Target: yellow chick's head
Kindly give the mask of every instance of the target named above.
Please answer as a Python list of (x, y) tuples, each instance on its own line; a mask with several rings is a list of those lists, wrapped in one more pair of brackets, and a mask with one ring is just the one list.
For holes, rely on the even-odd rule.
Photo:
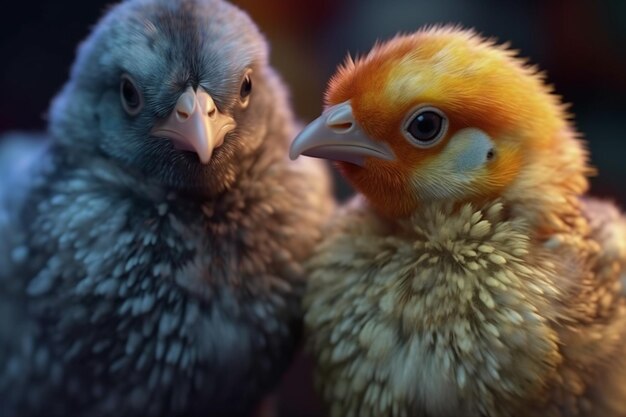
[(544, 202), (567, 199), (566, 194), (583, 192), (586, 187), (585, 153), (569, 125), (564, 107), (536, 71), (528, 66), (512, 52), (469, 31), (451, 27), (432, 27), (407, 35), (398, 36), (373, 48), (367, 55), (354, 61), (348, 58), (331, 80), (326, 95), (327, 108), (324, 113), (302, 131), (292, 144), (290, 155), (293, 159), (301, 154), (335, 160), (343, 174), (371, 203), (381, 214), (396, 218), (408, 216), (424, 202), (440, 201), (477, 202), (498, 198), (535, 201), (529, 205), (541, 210)]

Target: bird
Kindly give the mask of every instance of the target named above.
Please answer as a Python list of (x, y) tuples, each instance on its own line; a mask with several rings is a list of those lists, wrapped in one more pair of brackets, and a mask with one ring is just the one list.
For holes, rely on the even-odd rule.
[(348, 56), (329, 81), (325, 96), (325, 110), (294, 139), (289, 154), (294, 159), (301, 155), (332, 160), (357, 194), (340, 208), (325, 228), (324, 237), (306, 264), (309, 280), (303, 301), (306, 345), (314, 360), (315, 384), (330, 416), (626, 416), (626, 305), (623, 288), (626, 266), (626, 218), (613, 202), (588, 196), (588, 177), (594, 174), (583, 137), (574, 127), (574, 118), (541, 71), (509, 46), (463, 26), (433, 25), (389, 38), (355, 59)]
[(110, 7), (79, 47), (68, 80), (51, 103), (44, 139), (13, 135), (2, 141), (0, 195), (0, 412), (1, 416), (55, 415), (251, 415), (264, 396), (276, 387), (298, 346), (302, 316), (300, 301), (307, 278), (302, 264), (321, 236), (321, 227), (333, 210), (332, 186), (324, 161), (294, 163), (288, 157), (288, 147), (299, 126), (286, 87), (269, 62), (267, 42), (252, 19), (235, 5), (219, 0), (129, 0)]

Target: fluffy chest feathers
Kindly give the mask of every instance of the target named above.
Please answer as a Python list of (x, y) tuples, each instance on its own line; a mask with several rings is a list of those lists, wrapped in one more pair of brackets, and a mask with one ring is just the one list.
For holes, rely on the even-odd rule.
[[(48, 265), (71, 262), (84, 269), (87, 278), (96, 273), (110, 273), (112, 278), (123, 276), (132, 281), (134, 273), (143, 274), (149, 272), (152, 277), (173, 276), (175, 282), (183, 286), (210, 288), (222, 284), (241, 284), (240, 280), (249, 275), (257, 275), (282, 265), (279, 259), (289, 263), (290, 251), (280, 245), (294, 235), (289, 223), (296, 219), (284, 210), (287, 187), (281, 187), (279, 178), (243, 180), (233, 191), (204, 203), (136, 181), (133, 190), (119, 179), (114, 183), (108, 182), (120, 172), (106, 173), (97, 166), (88, 168), (96, 174), (81, 169), (52, 181), (41, 190), (33, 193), (24, 214), (24, 220), (31, 235), (29, 240), (38, 250), (33, 251), (33, 256), (42, 256)], [(30, 293), (42, 293), (53, 284), (58, 277), (46, 280), (43, 273), (30, 284)], [(72, 259), (54, 259), (71, 255)], [(90, 287), (86, 281), (83, 286)]]
[[(433, 206), (421, 210), (418, 216), (394, 226), (383, 223), (364, 207), (353, 206), (333, 225), (329, 237), (308, 266), (313, 272), (305, 303), (305, 320), (310, 336), (309, 344), (318, 362), (318, 381), (333, 415), (451, 416), (456, 415), (522, 415), (526, 399), (532, 399), (534, 407), (547, 400), (552, 382), (563, 377), (567, 355), (558, 346), (559, 338), (569, 331), (554, 327), (555, 321), (568, 322), (573, 317), (562, 317), (568, 309), (564, 297), (579, 291), (583, 273), (571, 267), (572, 252), (557, 253), (534, 241), (524, 221), (506, 219), (502, 205), (496, 202), (479, 210), (468, 205), (456, 210), (448, 206)], [(573, 325), (571, 334), (578, 334)]]
[[(53, 379), (53, 383), (32, 387), (32, 399), (49, 396), (53, 385), (69, 410), (133, 413), (138, 409), (146, 413), (242, 412), (251, 406), (260, 387), (273, 383), (287, 365), (295, 343), (294, 327), (299, 315), (298, 299), (303, 279), (296, 252), (310, 246), (316, 237), (310, 236), (297, 243), (292, 223), (299, 220), (285, 209), (299, 196), (286, 192), (290, 181), (269, 176), (242, 181), (225, 196), (210, 203), (197, 202), (138, 183), (134, 187), (120, 186), (123, 175), (94, 163), (87, 169), (53, 174), (47, 185), (33, 192), (23, 215), (28, 244), (13, 251), (21, 275), (32, 277), (24, 281), (27, 306), (34, 330), (24, 332), (22, 354), (31, 358), (15, 362), (32, 369), (19, 369), (26, 376)], [(292, 250), (286, 242), (295, 243)]]

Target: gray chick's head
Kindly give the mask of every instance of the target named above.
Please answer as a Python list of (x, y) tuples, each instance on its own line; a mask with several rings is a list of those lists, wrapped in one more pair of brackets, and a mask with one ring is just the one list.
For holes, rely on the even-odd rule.
[(50, 130), (60, 143), (84, 153), (96, 152), (173, 188), (217, 193), (227, 188), (236, 178), (242, 160), (251, 156), (260, 145), (271, 109), (275, 106), (274, 75), (268, 64), (266, 43), (256, 26), (242, 10), (221, 0), (130, 0), (112, 8), (81, 45), (69, 81), (53, 103), (50, 114)]

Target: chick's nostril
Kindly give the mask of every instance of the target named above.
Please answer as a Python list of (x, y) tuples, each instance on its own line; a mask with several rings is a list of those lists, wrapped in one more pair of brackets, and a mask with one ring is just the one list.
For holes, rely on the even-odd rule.
[(353, 123), (351, 122), (343, 122), (341, 123), (335, 123), (328, 125), (329, 128), (334, 131), (338, 133), (343, 133), (348, 131), (353, 127)]
[(180, 121), (184, 121), (188, 119), (189, 117), (189, 113), (186, 112), (181, 110), (176, 110), (176, 113), (177, 117)]

